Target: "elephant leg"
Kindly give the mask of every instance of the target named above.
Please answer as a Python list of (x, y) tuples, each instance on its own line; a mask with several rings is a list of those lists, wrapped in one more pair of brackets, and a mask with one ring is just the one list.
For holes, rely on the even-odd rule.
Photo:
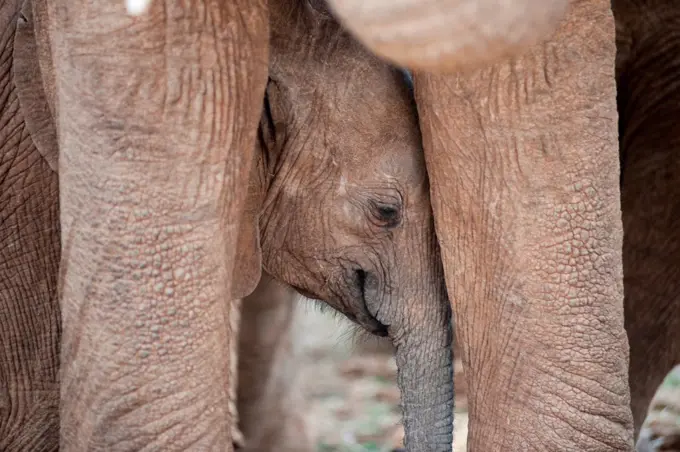
[(58, 382), (60, 321), (58, 302), (56, 297), (59, 254), (58, 189), (57, 175), (38, 151), (28, 131), (16, 84), (16, 65), (13, 57), (15, 36), (20, 1), (7, 1), (0, 4), (0, 28), (3, 32), (0, 39), (0, 306), (0, 451), (53, 451), (59, 448), (59, 386)]
[(656, 8), (628, 0), (613, 1), (613, 8), (617, 23), (617, 79), (622, 169), (622, 201), (624, 236), (623, 256), (625, 297), (625, 322), (630, 344), (630, 371), (631, 405), (637, 434), (646, 416), (649, 404), (665, 376), (680, 360), (680, 201), (680, 131), (677, 126), (680, 115), (680, 70), (677, 64), (680, 51), (679, 32), (677, 26), (680, 10)]
[(243, 299), (239, 349), (238, 411), (246, 445), (244, 450), (255, 452), (311, 452), (315, 450), (306, 428), (304, 402), (301, 390), (299, 369), (294, 340), (294, 317), (297, 294), (293, 289), (274, 280), (268, 275), (263, 273), (260, 283), (251, 295)]
[(249, 0), (197, 2), (153, 2), (148, 12), (135, 17), (126, 14), (125, 2), (95, 2), (76, 0), (54, 0), (49, 15), (56, 85), (62, 239), (61, 300), (63, 331), (61, 354), (61, 444), (66, 451), (103, 450), (231, 450), (229, 403), (229, 305), (235, 249), (258, 123), (267, 74), (268, 52), (268, 16), (265, 2)]
[(589, 450), (594, 451), (631, 451), (633, 430), (627, 374), (628, 350), (623, 314), (620, 200), (614, 70), (615, 46), (612, 14), (608, 0), (573, 1), (555, 36), (519, 57), (476, 72), (447, 76), (416, 73), (415, 83), (437, 230), (469, 388), (469, 451)]

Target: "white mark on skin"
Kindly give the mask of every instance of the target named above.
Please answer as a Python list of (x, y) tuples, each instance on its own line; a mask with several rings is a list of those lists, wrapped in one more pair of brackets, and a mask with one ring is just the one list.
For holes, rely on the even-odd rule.
[(346, 189), (347, 184), (347, 180), (344, 175), (341, 175), (340, 180), (339, 186), (337, 191), (340, 196), (345, 195), (347, 192), (347, 187)]
[(139, 16), (145, 13), (149, 8), (151, 4), (151, 0), (126, 0), (126, 7), (128, 14), (135, 16)]

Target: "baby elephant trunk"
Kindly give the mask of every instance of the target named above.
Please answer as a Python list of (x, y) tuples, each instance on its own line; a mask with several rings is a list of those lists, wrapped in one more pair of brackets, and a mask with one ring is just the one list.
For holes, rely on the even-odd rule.
[(415, 303), (408, 306), (417, 306), (424, 311), (407, 315), (406, 323), (411, 323), (402, 332), (395, 330), (392, 337), (396, 350), (396, 360), (398, 368), (398, 384), (401, 392), (405, 434), (404, 442), (407, 452), (447, 452), (452, 450), (453, 412), (453, 403), (452, 338), (449, 303), (446, 297), (438, 297), (437, 303)]

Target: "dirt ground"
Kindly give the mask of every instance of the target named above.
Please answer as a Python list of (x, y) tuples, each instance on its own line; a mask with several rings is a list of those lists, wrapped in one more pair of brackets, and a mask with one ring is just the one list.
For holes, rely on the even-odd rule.
[[(303, 357), (302, 375), (310, 406), (308, 421), (317, 444), (317, 452), (387, 452), (402, 445), (403, 431), (400, 425), (399, 392), (396, 383), (396, 365), (391, 351), (384, 344), (373, 338), (357, 335), (348, 321), (327, 311), (321, 312), (313, 303), (301, 300), (297, 320), (299, 324), (301, 353)], [(462, 378), (460, 362), (456, 362), (456, 387), (455, 452), (466, 451), (467, 419), (465, 390)]]
[[(297, 315), (299, 324), (301, 353), (303, 358), (302, 377), (309, 400), (308, 422), (312, 435), (316, 440), (317, 452), (387, 452), (402, 445), (403, 431), (400, 425), (399, 392), (396, 383), (396, 365), (390, 349), (376, 339), (356, 334), (349, 321), (327, 311), (322, 312), (311, 302), (301, 300)], [(680, 450), (680, 365), (670, 373), (657, 393), (642, 433), (650, 438), (648, 452)], [(466, 452), (467, 422), (467, 399), (461, 364), (457, 359), (455, 367), (456, 403), (454, 439), (454, 452)]]

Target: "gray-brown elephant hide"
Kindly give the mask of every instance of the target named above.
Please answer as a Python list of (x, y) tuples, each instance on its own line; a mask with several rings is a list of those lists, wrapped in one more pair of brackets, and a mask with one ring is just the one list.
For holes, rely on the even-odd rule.
[(54, 167), (56, 163), (56, 144), (36, 62), (30, 24), (30, 11), (25, 8), (20, 16), (20, 2), (11, 0), (0, 4), (0, 28), (3, 32), (0, 47), (0, 196), (0, 450), (57, 450), (59, 434), (58, 403), (59, 339), (61, 327), (56, 293), (59, 258), (58, 183)]

